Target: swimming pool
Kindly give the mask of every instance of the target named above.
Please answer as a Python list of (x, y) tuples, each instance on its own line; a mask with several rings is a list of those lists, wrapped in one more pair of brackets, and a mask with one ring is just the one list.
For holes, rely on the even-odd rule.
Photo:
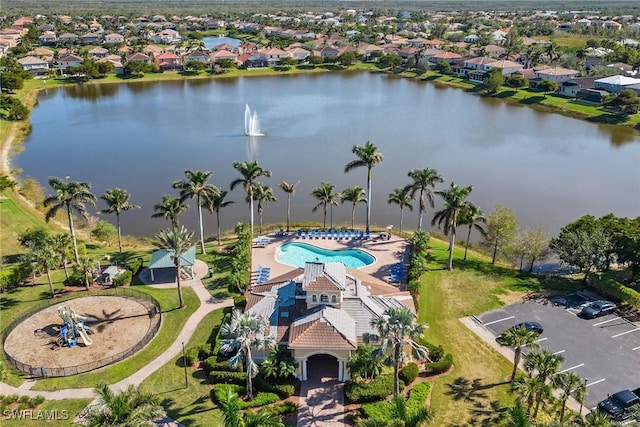
[(329, 250), (303, 243), (287, 243), (280, 247), (276, 255), (276, 260), (281, 263), (297, 267), (304, 267), (306, 262), (341, 262), (348, 268), (361, 268), (373, 264), (376, 258), (362, 250), (356, 249), (334, 250)]

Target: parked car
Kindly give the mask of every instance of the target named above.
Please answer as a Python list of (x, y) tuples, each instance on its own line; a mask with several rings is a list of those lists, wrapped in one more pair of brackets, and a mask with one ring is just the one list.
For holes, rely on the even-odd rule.
[(497, 341), (500, 342), (502, 341), (502, 334), (508, 331), (512, 330), (516, 330), (522, 328), (526, 329), (527, 331), (531, 331), (539, 334), (543, 334), (543, 328), (541, 324), (537, 322), (528, 321), (526, 322), (519, 323), (509, 328), (502, 332), (500, 336), (498, 336)]
[(592, 302), (583, 308), (580, 313), (583, 317), (592, 319), (594, 318), (612, 313), (616, 308), (616, 304), (610, 301), (600, 300)]
[(606, 399), (600, 402), (597, 406), (599, 411), (605, 413), (615, 420), (623, 420), (631, 416), (636, 407), (640, 405), (640, 388), (631, 391), (629, 390), (623, 390), (611, 395)]

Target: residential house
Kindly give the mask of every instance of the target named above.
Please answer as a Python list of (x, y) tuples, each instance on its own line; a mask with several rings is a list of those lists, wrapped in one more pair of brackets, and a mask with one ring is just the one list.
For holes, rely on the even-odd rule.
[(629, 25), (628, 28), (631, 31), (640, 31), (640, 22), (636, 22)]
[(630, 86), (640, 84), (640, 79), (620, 75), (616, 75), (595, 80), (595, 88), (604, 90), (608, 92), (618, 93), (622, 90), (627, 88)]
[(428, 62), (430, 66), (434, 66), (441, 62), (445, 62), (451, 65), (455, 64), (462, 59), (462, 55), (453, 52), (443, 51), (444, 52), (437, 53), (430, 58)]
[(327, 46), (320, 49), (321, 50), (314, 51), (314, 55), (319, 56), (324, 59), (334, 57), (336, 57), (340, 55), (340, 51), (338, 49), (331, 47)]
[(483, 48), (485, 55), (495, 58), (499, 58), (506, 54), (506, 50), (504, 47), (496, 45), (490, 44)]
[[(234, 62), (238, 60), (238, 54), (229, 51), (223, 50), (217, 50), (210, 53), (209, 56), (211, 62), (214, 63), (219, 62), (223, 60), (230, 60), (234, 61)], [(258, 56), (256, 53), (255, 57), (257, 58)], [(251, 55), (252, 54), (246, 54)]]
[(440, 49), (440, 48), (444, 43), (442, 40), (436, 39), (425, 40), (425, 45), (429, 48)]
[(495, 60), (495, 58), (483, 57), (476, 57), (463, 61), (463, 66), (460, 72), (461, 77), (465, 77), (474, 82), (482, 82), (485, 74), (489, 71), (496, 68), (502, 70), (502, 74), (506, 76), (516, 73), (521, 73), (524, 67), (519, 63), (505, 59), (499, 60)]
[(81, 36), (82, 43), (85, 45), (95, 45), (99, 43), (100, 37), (98, 34), (92, 33), (86, 33)]
[(165, 29), (154, 35), (153, 39), (156, 43), (167, 44), (175, 44), (181, 42), (182, 38), (178, 32), (174, 30), (170, 29)]
[(47, 73), (50, 69), (49, 62), (35, 56), (27, 56), (16, 61), (23, 67), (23, 69), (35, 75), (43, 75)]
[(269, 66), (275, 66), (279, 65), (282, 58), (289, 57), (289, 53), (281, 49), (277, 48), (269, 48), (265, 49), (259, 50), (260, 58)]
[[(414, 313), (413, 300), (408, 292), (401, 292), (395, 287), (384, 283), (357, 270), (349, 270), (341, 263), (329, 263), (307, 262), (304, 268), (295, 269), (266, 283), (252, 286), (246, 293), (247, 301), (245, 313), (261, 316), (270, 322), (270, 332), (278, 344), (286, 346), (298, 363), (297, 377), (305, 382), (311, 365), (318, 362), (317, 355), (331, 356), (335, 367), (333, 371), (340, 382), (351, 379), (347, 361), (360, 345), (364, 343), (369, 335), (378, 334), (371, 324), (373, 319), (381, 317), (387, 309), (409, 307)], [(262, 360), (268, 356), (268, 350), (258, 350), (254, 352), (255, 360)]]
[(71, 33), (64, 33), (59, 36), (57, 41), (60, 43), (69, 43), (74, 44), (80, 41), (78, 35)]
[(179, 56), (172, 52), (166, 52), (158, 54), (154, 58), (156, 63), (159, 67), (161, 71), (175, 70), (182, 68), (181, 59)]
[(479, 40), (479, 36), (476, 34), (469, 34), (463, 38), (463, 41), (466, 43), (475, 43)]
[(206, 64), (210, 64), (211, 60), (210, 59), (209, 54), (199, 49), (188, 53), (182, 56), (184, 65), (193, 61), (197, 62), (201, 62)]
[(116, 75), (120, 75), (124, 74), (124, 66), (121, 61), (120, 57), (116, 55), (110, 55), (110, 56), (102, 58), (97, 61), (99, 63), (103, 63), (107, 62), (112, 64), (114, 67), (114, 72)]
[(238, 47), (235, 46), (228, 43), (223, 43), (216, 46), (215, 45), (215, 50), (223, 50), (236, 53), (236, 54), (240, 52), (239, 51)]
[(126, 57), (126, 62), (137, 61), (139, 61), (145, 64), (149, 64), (153, 63), (153, 61), (151, 57), (143, 53), (139, 52), (134, 52)]
[(581, 90), (594, 88), (595, 82), (596, 77), (582, 77), (569, 80), (561, 83), (560, 88), (557, 93), (564, 96), (571, 97), (575, 98)]
[(107, 34), (104, 38), (104, 42), (108, 44), (120, 44), (124, 43), (125, 39), (123, 35), (116, 33), (109, 33), (111, 34)]
[(371, 58), (372, 54), (374, 54), (374, 52), (382, 52), (383, 50), (384, 49), (379, 46), (371, 44), (359, 49), (360, 54), (367, 60)]
[(37, 47), (26, 54), (33, 56), (36, 56), (48, 62), (50, 67), (50, 68), (54, 65), (54, 61), (55, 55), (54, 51), (46, 48), (41, 47)]
[(59, 57), (58, 62), (59, 69), (63, 72), (69, 67), (77, 67), (81, 65), (84, 60), (83, 58), (77, 55), (73, 54), (67, 54)]
[(403, 48), (398, 51), (398, 55), (404, 59), (405, 61), (411, 58), (416, 58), (419, 54), (420, 50), (414, 47), (409, 46), (404, 48)]
[(311, 54), (311, 52), (301, 47), (296, 47), (292, 48), (288, 48), (284, 50), (290, 55), (288, 56), (290, 56), (295, 59), (299, 62), (304, 62)]
[(608, 29), (619, 30), (622, 28), (622, 24), (619, 23), (614, 21), (608, 20), (603, 23), (603, 27)]
[(99, 59), (100, 58), (104, 58), (108, 56), (109, 54), (109, 50), (99, 46), (96, 47), (88, 51), (88, 53), (91, 57)]
[(40, 35), (38, 39), (42, 45), (53, 45), (56, 43), (57, 39), (56, 33), (53, 31), (45, 31)]
[(577, 70), (567, 69), (559, 66), (547, 67), (542, 68), (533, 70), (537, 79), (542, 80), (547, 79), (555, 82), (560, 83), (571, 80), (575, 78), (579, 72)]

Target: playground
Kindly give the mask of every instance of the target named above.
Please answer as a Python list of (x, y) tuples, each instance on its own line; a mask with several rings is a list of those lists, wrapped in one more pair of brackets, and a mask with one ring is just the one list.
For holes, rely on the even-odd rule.
[(142, 300), (117, 296), (91, 296), (71, 300), (44, 309), (27, 318), (10, 333), (5, 342), (5, 351), (17, 361), (36, 367), (59, 368), (88, 364), (114, 356), (138, 344), (149, 330), (155, 321), (149, 314), (151, 306), (148, 302)]

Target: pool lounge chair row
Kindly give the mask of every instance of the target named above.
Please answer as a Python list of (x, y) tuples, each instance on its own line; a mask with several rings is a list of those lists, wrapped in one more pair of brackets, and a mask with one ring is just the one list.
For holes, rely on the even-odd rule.
[(303, 239), (323, 239), (346, 240), (365, 240), (370, 238), (370, 233), (362, 230), (341, 230), (325, 229), (323, 230), (298, 230), (296, 237)]
[(401, 282), (405, 275), (404, 272), (404, 265), (401, 263), (396, 263), (391, 266), (391, 282)]
[(270, 277), (270, 273), (271, 269), (270, 267), (265, 267), (259, 266), (257, 271), (256, 278), (256, 283), (259, 284), (264, 283), (268, 281)]

